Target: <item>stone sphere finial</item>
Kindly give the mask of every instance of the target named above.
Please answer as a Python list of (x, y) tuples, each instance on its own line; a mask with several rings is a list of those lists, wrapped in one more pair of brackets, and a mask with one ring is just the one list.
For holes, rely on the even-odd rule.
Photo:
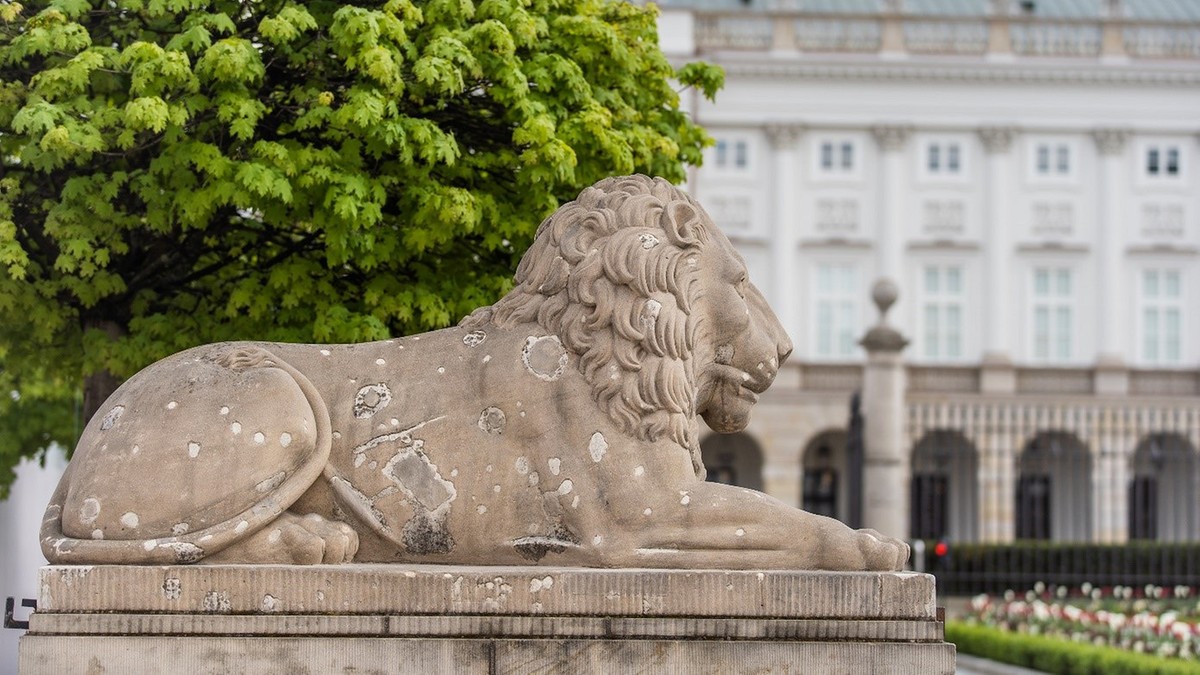
[(897, 285), (892, 280), (885, 278), (881, 278), (874, 283), (872, 287), (872, 299), (879, 311), (881, 320), (885, 319), (888, 311), (898, 298), (899, 293)]

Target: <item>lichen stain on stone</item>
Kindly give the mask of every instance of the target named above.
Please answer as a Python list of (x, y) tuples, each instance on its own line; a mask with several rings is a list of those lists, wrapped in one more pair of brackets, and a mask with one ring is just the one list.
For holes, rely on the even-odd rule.
[(121, 516), (120, 521), (123, 526), (130, 528), (136, 528), (139, 523), (139, 515), (133, 512), (127, 512)]
[(529, 336), (522, 350), (522, 361), (528, 371), (544, 381), (553, 381), (558, 379), (566, 369), (568, 361), (568, 354), (558, 337), (553, 335), (539, 337), (535, 336)]
[(262, 612), (276, 612), (280, 611), (282, 604), (279, 600), (270, 594), (265, 594), (262, 601), (261, 606)]
[(479, 428), (487, 434), (496, 435), (502, 434), (506, 423), (506, 416), (502, 409), (495, 406), (489, 406), (482, 411), (479, 418), (478, 423)]
[(168, 578), (162, 583), (162, 588), (164, 596), (167, 600), (178, 600), (181, 595), (181, 581), (177, 578)]
[(113, 427), (116, 422), (120, 419), (125, 409), (124, 405), (117, 405), (110, 410), (103, 418), (101, 424), (101, 430), (107, 430)]
[(471, 347), (475, 347), (484, 342), (487, 336), (486, 332), (482, 330), (475, 330), (464, 335), (463, 340), (464, 345)]
[(606, 453), (608, 448), (608, 444), (604, 436), (600, 432), (596, 432), (592, 436), (589, 442), (588, 450), (594, 462), (600, 462)]
[(415, 554), (447, 553), (454, 549), (454, 541), (448, 529), (448, 517), (452, 503), (457, 495), (454, 485), (439, 474), (437, 468), (422, 450), (423, 442), (415, 438), (410, 445), (400, 448), (382, 469), (382, 474), (394, 482), (409, 500), (414, 512), (413, 516), (401, 529), (401, 539), (408, 551)]
[(101, 507), (100, 502), (94, 498), (88, 498), (83, 500), (79, 511), (80, 522), (85, 525), (92, 525), (100, 514)]
[(356, 394), (353, 409), (354, 416), (359, 419), (366, 419), (371, 417), (381, 410), (389, 405), (392, 400), (392, 394), (389, 387), (384, 383), (376, 383), (362, 386)]
[(171, 550), (175, 553), (176, 562), (184, 564), (195, 562), (204, 557), (204, 550), (193, 544), (186, 542), (164, 542), (157, 545), (161, 548), (167, 548)]
[(190, 458), (196, 458), (199, 454), (201, 449), (201, 445), (197, 442), (193, 441), (188, 442), (188, 454)]
[(517, 472), (521, 475), (527, 475), (530, 469), (529, 459), (524, 456), (519, 456), (515, 461), (514, 465)]
[(201, 608), (203, 612), (218, 613), (226, 613), (231, 611), (231, 604), (228, 593), (216, 591), (208, 591), (203, 598)]
[(568, 548), (577, 548), (581, 542), (578, 537), (560, 522), (553, 525), (546, 536), (537, 535), (518, 538), (512, 542), (515, 550), (523, 557), (532, 562), (538, 562), (548, 553), (562, 553)]
[(555, 476), (559, 475), (561, 468), (561, 458), (553, 457), (548, 460), (548, 466), (551, 472), (551, 474)]

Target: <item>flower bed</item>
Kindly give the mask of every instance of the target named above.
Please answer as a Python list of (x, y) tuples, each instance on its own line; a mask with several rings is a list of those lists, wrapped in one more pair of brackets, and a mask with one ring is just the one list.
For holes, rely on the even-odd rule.
[(1195, 601), (1192, 589), (1183, 586), (1167, 589), (1153, 585), (1136, 589), (1128, 587), (1098, 588), (1085, 584), (1078, 590), (1040, 584), (1022, 596), (1010, 591), (999, 597), (981, 595), (973, 598), (967, 623), (1000, 629), (1025, 635), (1053, 637), (1077, 643), (1113, 647), (1127, 651), (1187, 661), (1200, 660), (1200, 605)]

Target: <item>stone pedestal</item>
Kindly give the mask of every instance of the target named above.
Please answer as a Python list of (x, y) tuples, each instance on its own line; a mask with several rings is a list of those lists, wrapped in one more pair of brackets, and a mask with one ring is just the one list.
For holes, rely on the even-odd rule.
[(848, 573), (753, 571), (598, 570), (573, 568), (348, 565), (342, 566), (53, 566), (42, 568), (38, 607), (20, 644), (21, 674), (77, 672), (191, 672), (586, 673), (643, 672), (734, 673), (953, 673), (955, 648), (943, 641), (943, 628), (936, 615), (933, 577), (911, 573)]

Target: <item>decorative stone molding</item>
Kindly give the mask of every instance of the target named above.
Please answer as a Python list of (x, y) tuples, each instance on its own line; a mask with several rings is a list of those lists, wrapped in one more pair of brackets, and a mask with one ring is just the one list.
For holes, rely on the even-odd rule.
[(985, 127), (977, 130), (978, 135), (986, 151), (993, 154), (1008, 152), (1011, 148), (1013, 138), (1015, 134), (1015, 129), (1011, 127)]
[(868, 331), (860, 343), (868, 352), (901, 352), (910, 342), (897, 330), (887, 322), (887, 313), (898, 298), (899, 292), (896, 284), (889, 279), (884, 278), (876, 281), (872, 288), (872, 300), (879, 312), (879, 322)]
[(851, 235), (857, 233), (859, 221), (859, 204), (857, 200), (851, 199), (819, 199), (816, 203), (816, 213), (815, 224), (818, 232), (828, 235)]
[(1075, 231), (1074, 222), (1075, 222), (1073, 205), (1069, 202), (1055, 202), (1037, 201), (1032, 204), (1032, 223), (1031, 234), (1036, 237), (1046, 239), (1067, 238), (1072, 237)]
[(1186, 231), (1184, 206), (1180, 204), (1169, 204), (1150, 203), (1142, 205), (1142, 236), (1146, 239), (1154, 241), (1166, 241), (1183, 240)]
[(1126, 129), (1096, 129), (1091, 133), (1096, 144), (1098, 151), (1103, 155), (1114, 155), (1122, 152), (1130, 135), (1130, 131)]
[(933, 237), (942, 236), (960, 236), (964, 234), (966, 225), (965, 206), (961, 200), (926, 200), (923, 205), (923, 234)]
[(1200, 86), (1200, 71), (1169, 71), (1135, 68), (1116, 70), (1097, 66), (1061, 67), (1037, 67), (991, 64), (975, 66), (935, 65), (904, 63), (823, 63), (819, 64), (797, 63), (782, 63), (766, 61), (723, 62), (719, 58), (717, 62), (725, 68), (727, 76), (772, 77), (776, 78), (843, 81), (927, 81), (1033, 83), (1061, 83), (1095, 85), (1122, 84)]
[(912, 126), (890, 125), (878, 125), (871, 127), (871, 132), (882, 150), (886, 152), (897, 151), (903, 150), (912, 131)]
[(768, 140), (774, 150), (795, 149), (804, 131), (804, 126), (799, 124), (787, 123), (770, 123), (766, 125), (765, 130)]

